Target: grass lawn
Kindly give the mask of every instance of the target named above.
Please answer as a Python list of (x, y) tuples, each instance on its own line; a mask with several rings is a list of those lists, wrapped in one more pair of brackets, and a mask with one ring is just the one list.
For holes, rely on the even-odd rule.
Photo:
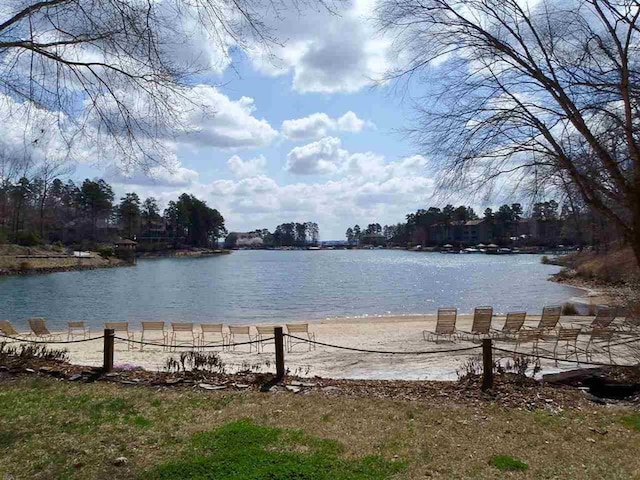
[[(640, 478), (640, 416), (629, 409), (596, 406), (557, 413), (511, 409), (483, 403), (455, 404), (324, 396), (320, 394), (298, 395), (288, 393), (216, 392), (125, 386), (108, 383), (79, 384), (38, 377), (24, 377), (0, 383), (0, 478), (31, 479), (128, 479), (329, 479), (518, 478), (592, 478), (621, 479)], [(126, 457), (126, 463), (114, 465), (117, 457)]]

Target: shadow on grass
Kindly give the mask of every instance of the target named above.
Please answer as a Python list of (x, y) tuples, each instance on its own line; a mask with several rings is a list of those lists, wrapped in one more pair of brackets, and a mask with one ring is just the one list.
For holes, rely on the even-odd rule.
[(375, 456), (370, 456), (357, 459), (345, 459), (341, 457), (343, 446), (335, 441), (311, 437), (298, 430), (283, 430), (276, 428), (255, 425), (249, 419), (226, 424), (214, 431), (197, 434), (192, 439), (192, 444), (181, 460), (159, 465), (144, 473), (141, 478), (147, 480), (192, 479), (238, 480), (243, 479), (313, 480), (317, 479), (350, 480), (362, 479), (383, 480), (405, 468), (404, 462), (394, 462)]

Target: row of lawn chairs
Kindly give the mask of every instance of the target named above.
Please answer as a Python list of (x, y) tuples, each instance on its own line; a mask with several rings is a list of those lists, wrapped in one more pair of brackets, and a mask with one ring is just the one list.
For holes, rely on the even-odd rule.
[[(596, 315), (587, 328), (564, 328), (559, 323), (562, 310), (562, 306), (546, 306), (536, 327), (525, 327), (526, 311), (508, 312), (501, 330), (492, 328), (493, 308), (489, 306), (475, 307), (472, 325), (469, 331), (456, 329), (457, 308), (439, 308), (435, 331), (423, 330), (423, 336), (426, 341), (433, 341), (437, 343), (442, 340), (449, 341), (465, 340), (477, 342), (485, 338), (491, 338), (495, 340), (515, 342), (516, 351), (523, 344), (531, 344), (531, 354), (541, 355), (540, 342), (555, 342), (551, 352), (555, 359), (564, 346), (564, 355), (567, 360), (574, 355), (578, 360), (578, 352), (584, 353), (589, 362), (593, 353), (605, 353), (611, 358), (610, 346), (615, 330), (612, 325), (616, 317), (616, 308), (605, 306), (598, 307)], [(589, 339), (584, 349), (579, 349), (577, 344), (579, 336), (584, 333), (589, 335)]]
[[(0, 320), (0, 332), (4, 335), (17, 338), (34, 337), (40, 340), (59, 340), (62, 335), (49, 331), (46, 325), (46, 320), (42, 317), (33, 317), (28, 319), (28, 323), (31, 331), (27, 333), (18, 332), (16, 328), (7, 320)], [(69, 322), (69, 332), (73, 331), (74, 333), (78, 332), (79, 324), (83, 324), (83, 322)], [(88, 329), (86, 329), (87, 336), (89, 333)], [(83, 332), (85, 330), (82, 325)]]
[[(190, 346), (194, 348), (203, 348), (209, 346), (216, 346), (235, 350), (238, 343), (247, 343), (250, 353), (254, 346), (257, 352), (263, 351), (266, 344), (274, 344), (273, 339), (275, 326), (256, 325), (254, 334), (251, 326), (230, 325), (226, 328), (222, 323), (211, 324), (207, 323), (200, 324), (200, 331), (195, 330), (195, 323), (171, 322), (171, 329), (167, 330), (164, 321), (143, 321), (140, 340), (140, 350), (142, 351), (145, 343), (161, 345), (165, 348), (175, 348), (179, 346)], [(45, 319), (41, 317), (34, 317), (27, 320), (32, 332), (26, 333), (19, 333), (8, 320), (0, 320), (0, 330), (2, 334), (18, 338), (34, 337), (45, 341), (60, 340), (63, 334), (53, 333), (47, 328)], [(315, 333), (310, 331), (308, 323), (302, 324), (286, 324), (287, 333), (305, 339), (300, 341), (289, 336), (285, 337), (287, 351), (292, 352), (295, 345), (306, 343), (310, 350), (316, 346), (308, 341), (315, 341)], [(105, 329), (113, 329), (116, 335), (127, 339), (127, 349), (134, 349), (135, 333), (129, 329), (129, 322), (104, 322)], [(90, 330), (83, 321), (67, 322), (67, 340), (84, 339), (90, 338)]]
[[(264, 351), (265, 345), (274, 344), (275, 326), (257, 325), (253, 327), (245, 325), (225, 325), (221, 323), (200, 323), (200, 331), (195, 330), (195, 324), (190, 322), (170, 322), (171, 328), (167, 330), (163, 321), (142, 321), (141, 326), (140, 350), (144, 349), (144, 343), (169, 345), (174, 348), (181, 346), (189, 346), (202, 349), (206, 347), (216, 346), (235, 351), (238, 344), (247, 344), (250, 353), (254, 348), (258, 352)], [(129, 322), (105, 322), (105, 328), (114, 330), (116, 334), (124, 334), (129, 339), (128, 348), (133, 348), (134, 332), (129, 330)], [(315, 341), (315, 333), (309, 330), (309, 324), (286, 324), (287, 333), (304, 338), (310, 341)], [(287, 335), (286, 340), (286, 347), (288, 352), (292, 352), (295, 345), (303, 343), (308, 344), (309, 350), (315, 349), (315, 345), (306, 341), (294, 339)]]

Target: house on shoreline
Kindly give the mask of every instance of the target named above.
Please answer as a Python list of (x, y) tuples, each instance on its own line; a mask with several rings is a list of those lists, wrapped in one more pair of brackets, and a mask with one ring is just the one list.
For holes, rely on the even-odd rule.
[(455, 243), (471, 245), (475, 245), (481, 243), (489, 243), (491, 239), (491, 230), (486, 219), (478, 219), (480, 220), (457, 221), (451, 222), (447, 224), (441, 223), (430, 226), (430, 237), (432, 242), (437, 244), (450, 243)]

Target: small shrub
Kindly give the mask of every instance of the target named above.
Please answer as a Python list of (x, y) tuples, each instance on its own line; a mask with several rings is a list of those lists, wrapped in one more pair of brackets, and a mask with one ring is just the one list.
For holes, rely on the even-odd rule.
[(19, 263), (19, 269), (23, 271), (30, 270), (31, 268), (31, 263), (27, 261), (23, 261)]
[(68, 350), (64, 349), (51, 349), (44, 345), (40, 344), (21, 344), (16, 346), (15, 344), (9, 344), (6, 342), (0, 342), (0, 363), (10, 359), (22, 361), (26, 361), (35, 359), (39, 359), (53, 361), (61, 361), (65, 362), (69, 360)]
[(517, 379), (524, 380), (528, 378), (527, 373), (530, 369), (532, 370), (531, 374), (531, 378), (534, 378), (536, 374), (540, 372), (541, 368), (540, 362), (538, 358), (531, 357), (524, 355), (515, 355), (512, 360), (508, 360), (504, 365), (498, 367), (499, 373), (510, 373), (515, 375)]
[(103, 248), (98, 248), (97, 253), (103, 258), (108, 258), (113, 256), (114, 254), (113, 249), (110, 247), (105, 247)]
[(565, 303), (562, 307), (562, 315), (567, 316), (578, 315), (579, 313), (576, 307), (573, 303)]
[(541, 261), (541, 263), (547, 265), (545, 264), (550, 264), (550, 260), (548, 256), (544, 255), (546, 256), (542, 256)]
[(214, 373), (225, 373), (226, 367), (217, 352), (207, 352), (187, 351), (182, 353), (177, 357), (171, 357), (167, 359), (165, 366), (167, 372), (183, 373), (190, 372), (198, 372), (198, 371)]
[(528, 469), (528, 464), (522, 461), (508, 455), (496, 455), (491, 458), (490, 463), (491, 465), (500, 470), (517, 471), (523, 471)]
[[(514, 357), (509, 359), (502, 364), (499, 359), (494, 361), (493, 365), (493, 369), (496, 374), (501, 375), (510, 374), (514, 376), (516, 381), (524, 381), (530, 378), (527, 374), (531, 369), (531, 378), (534, 378), (536, 374), (540, 372), (541, 368), (539, 359), (523, 355), (514, 355)], [(483, 361), (481, 355), (476, 355), (466, 360), (456, 372), (459, 381), (463, 382), (480, 376), (483, 371)]]
[(463, 381), (471, 379), (478, 376), (482, 374), (482, 358), (480, 355), (476, 355), (469, 358), (462, 364), (461, 368), (456, 370), (456, 374), (459, 381)]

